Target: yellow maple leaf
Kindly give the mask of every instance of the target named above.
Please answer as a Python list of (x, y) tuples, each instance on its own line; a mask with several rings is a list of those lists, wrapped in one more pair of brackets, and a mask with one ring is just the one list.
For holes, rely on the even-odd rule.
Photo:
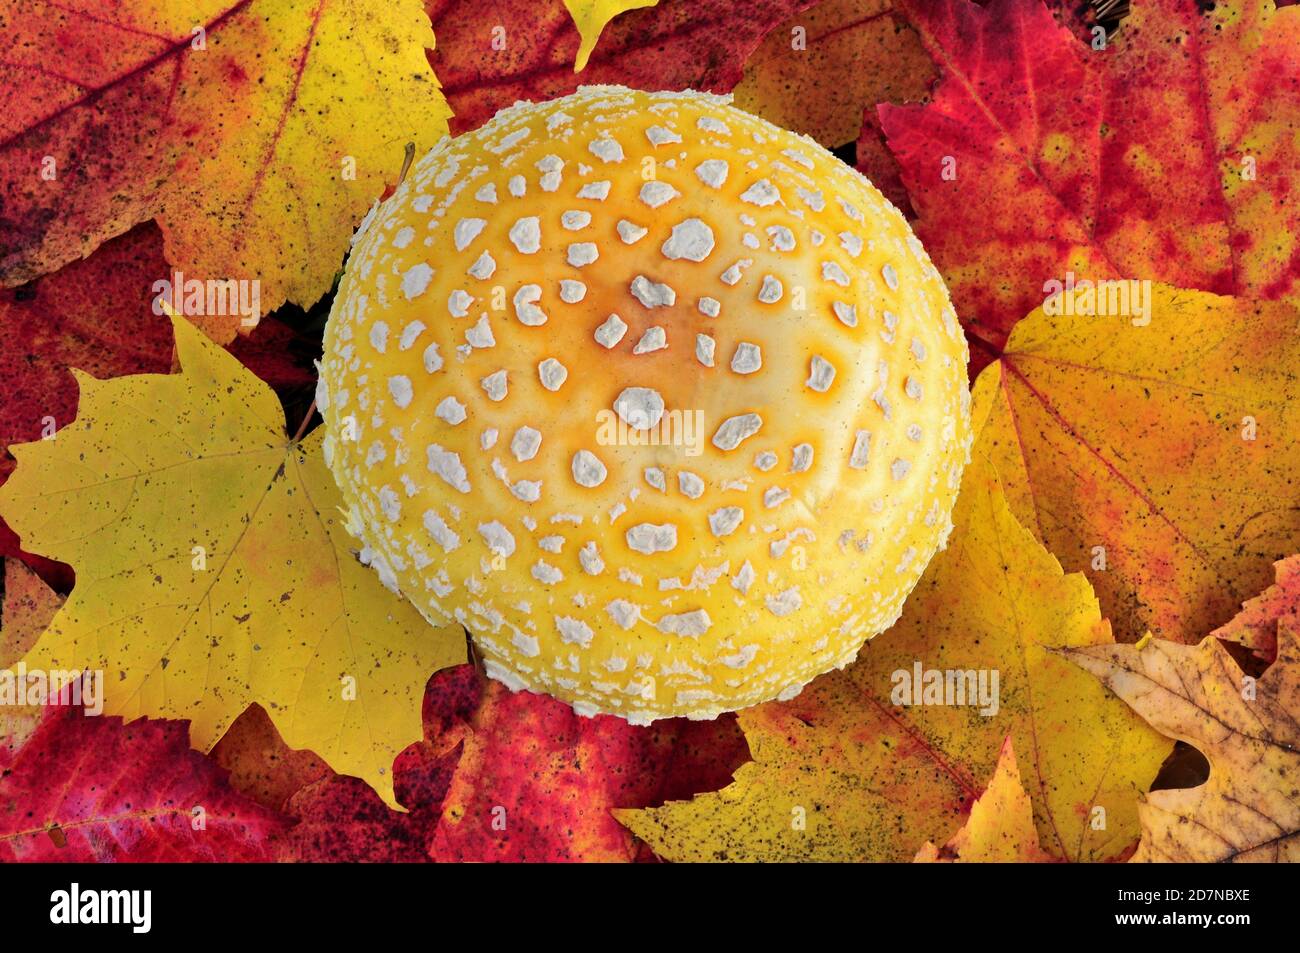
[(180, 163), (165, 188), (160, 217), (168, 260), (199, 278), (259, 279), (262, 315), (288, 300), (308, 308), (331, 287), (355, 225), (385, 187), (398, 181), (408, 140), (421, 155), (447, 134), (450, 111), (425, 56), (435, 39), (420, 0), (351, 0), (333, 3), (316, 0), (254, 1), (247, 9), (220, 23), (209, 34), (206, 54), (189, 56), (194, 72), (179, 92), (180, 114), (204, 119), (205, 152), (197, 161)]
[(103, 670), (107, 714), (189, 719), (194, 746), (207, 751), (251, 702), (264, 706), (289, 746), (314, 750), (338, 772), (363, 777), (394, 807), (391, 766), (397, 751), (421, 737), (421, 701), (426, 680), (438, 668), (464, 661), (463, 632), (430, 628), (411, 603), (388, 592), (355, 556), (339, 512), (340, 498), (323, 459), (317, 433), (298, 444), (285, 434), (283, 411), (273, 391), (186, 321), (173, 317), (181, 374), (129, 376), (100, 381), (79, 372), (80, 415), (51, 440), (10, 447), (19, 466), (0, 491), (0, 512), (32, 551), (72, 564), (78, 576), (73, 593), (25, 658), (28, 668)]
[[(1053, 859), (1096, 860), (1120, 857), (1139, 837), (1134, 796), (1149, 786), (1171, 745), (1088, 679), (1048, 651), (1050, 646), (1110, 644), (1112, 639), (1086, 578), (1063, 573), (1057, 561), (1012, 517), (993, 466), (977, 456), (964, 474), (950, 547), (933, 560), (894, 627), (866, 644), (854, 665), (816, 680), (796, 699), (739, 712), (753, 757), (721, 791), (647, 810), (618, 812), (619, 819), (669, 860), (910, 860), (919, 842), (945, 840), (981, 791), (976, 779), (992, 776), (1005, 737), (1026, 754), (1026, 784), (1043, 847)], [(940, 701), (962, 701), (947, 693), (948, 673), (969, 673), (967, 704), (934, 704), (910, 690), (940, 672)]]
[(994, 774), (985, 791), (973, 805), (967, 823), (940, 849), (928, 841), (917, 854), (915, 862), (1039, 862), (1047, 858), (1040, 848), (1030, 799), (1023, 787), (1011, 740), (1009, 736), (1003, 745)]
[(1294, 475), (1300, 468), (1300, 338), (1296, 308), (1284, 303), (1259, 303), (1151, 284), (1146, 316), (1047, 315), (1040, 307), (1016, 325), (1004, 354), (981, 374), (973, 390), (972, 417), (981, 428), (977, 452), (989, 454), (1003, 479), (1013, 512), (1069, 569), (1086, 572), (1122, 641), (1134, 641), (1150, 628), (1158, 637), (1188, 642), (1231, 617), (1245, 597), (1270, 583), (1274, 561), (1300, 548), (1300, 507), (1280, 503), (1294, 498)]
[(1210, 762), (1210, 779), (1197, 787), (1155, 791), (1146, 795), (1138, 808), (1144, 834), (1132, 861), (1226, 862), (1240, 861), (1300, 862), (1300, 641), (1292, 629), (1279, 628), (1277, 660), (1258, 680), (1245, 675), (1216, 637), (1206, 637), (1197, 647), (1152, 639), (1143, 646), (1119, 645), (1072, 648), (1062, 654), (1096, 676), (1160, 732), (1198, 748)]
[(659, 0), (563, 0), (581, 36), (581, 44), (575, 61), (574, 72), (579, 72), (584, 69), (593, 50), (605, 26), (618, 15), (629, 10), (655, 6)]

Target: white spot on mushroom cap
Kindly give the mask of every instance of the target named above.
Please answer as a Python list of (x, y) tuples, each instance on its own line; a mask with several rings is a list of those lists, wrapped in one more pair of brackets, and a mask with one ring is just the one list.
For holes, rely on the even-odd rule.
[(473, 348), (489, 348), (495, 346), (495, 339), (487, 313), (483, 313), (475, 325), (465, 332), (466, 341)]
[(513, 297), (513, 303), (517, 319), (526, 326), (539, 326), (546, 323), (548, 319), (547, 315), (536, 304), (542, 296), (542, 290), (540, 286), (535, 284), (525, 284), (518, 289)]
[(637, 225), (625, 219), (620, 219), (616, 227), (621, 240), (626, 244), (633, 244), (639, 240), (647, 234), (648, 229)]
[(793, 447), (792, 454), (792, 460), (790, 468), (790, 472), (803, 472), (808, 470), (812, 465), (814, 454), (814, 449), (810, 443), (802, 443)]
[(715, 363), (715, 355), (716, 343), (713, 337), (706, 334), (700, 333), (696, 335), (696, 356), (698, 361), (705, 367), (713, 367)]
[(710, 226), (699, 218), (688, 218), (673, 226), (670, 236), (661, 247), (662, 255), (671, 260), (683, 259), (698, 262), (704, 261), (712, 251), (715, 243), (714, 234)]
[(514, 175), (508, 181), (507, 186), (509, 191), (513, 197), (519, 198), (524, 196), (526, 192), (526, 181), (522, 175)]
[(482, 231), (487, 224), (485, 219), (479, 218), (466, 218), (458, 221), (453, 230), (453, 239), (457, 251), (463, 251)]
[(709, 159), (701, 162), (695, 169), (696, 176), (704, 184), (715, 189), (720, 188), (724, 185), (728, 175), (729, 169), (728, 163), (724, 160), (716, 159)]
[(646, 129), (646, 136), (652, 145), (657, 147), (664, 144), (677, 143), (681, 143), (682, 139), (679, 134), (660, 125), (652, 125)]
[(423, 294), (432, 280), (434, 270), (426, 263), (420, 263), (413, 266), (403, 274), (401, 285), (402, 291), (407, 300), (411, 300)]
[(599, 201), (603, 201), (607, 198), (610, 191), (611, 185), (610, 181), (606, 180), (585, 183), (577, 192), (577, 197), (581, 199), (590, 199)]
[(519, 252), (526, 254), (533, 254), (539, 250), (541, 237), (540, 226), (540, 220), (536, 215), (519, 218), (511, 227), (508, 234), (510, 240)]
[(539, 381), (546, 389), (553, 392), (558, 390), (567, 379), (568, 373), (567, 368), (560, 362), (553, 358), (546, 358), (538, 364)]
[(571, 460), (571, 470), (574, 480), (581, 486), (589, 488), (597, 487), (604, 482), (608, 474), (605, 464), (591, 452), (585, 449), (581, 449), (574, 454)]
[(437, 342), (433, 342), (427, 347), (423, 353), (422, 358), (423, 365), (427, 373), (434, 373), (440, 370), (443, 366), (443, 362)]
[(567, 230), (581, 230), (589, 225), (592, 217), (590, 213), (584, 210), (570, 210), (564, 212), (561, 217), (561, 226)]
[(488, 548), (495, 555), (507, 558), (515, 553), (516, 543), (514, 536), (501, 522), (495, 520), (478, 524), (477, 529)]
[(826, 392), (833, 383), (836, 373), (835, 367), (828, 361), (820, 355), (815, 355), (811, 358), (809, 376), (805, 385), (817, 392)]
[(589, 575), (599, 575), (604, 569), (604, 563), (599, 554), (598, 548), (594, 542), (589, 541), (583, 545), (579, 551), (579, 561), (584, 571)]
[(754, 466), (761, 471), (765, 472), (770, 470), (775, 467), (778, 461), (777, 455), (771, 451), (762, 451), (755, 455)]
[(762, 366), (762, 354), (759, 345), (748, 342), (739, 342), (730, 362), (730, 367), (733, 372), (740, 374), (749, 374), (757, 372)]
[(392, 240), (392, 247), (399, 249), (405, 249), (413, 239), (415, 235), (415, 229), (409, 226), (400, 229), (394, 236)]
[(720, 276), (720, 280), (725, 284), (732, 286), (738, 283), (742, 276), (744, 270), (753, 264), (753, 259), (740, 259), (727, 268)]
[(832, 308), (835, 315), (840, 322), (846, 326), (852, 328), (857, 326), (858, 320), (857, 309), (855, 305), (836, 300), (832, 302)]
[(788, 227), (780, 225), (773, 225), (766, 229), (772, 250), (789, 251), (794, 249), (796, 245), (794, 234)]
[(729, 136), (731, 132), (729, 128), (723, 121), (711, 116), (702, 116), (697, 119), (697, 127), (703, 130)]
[(660, 326), (652, 326), (645, 331), (633, 350), (633, 354), (638, 355), (663, 349), (667, 347), (666, 330)]
[(780, 201), (780, 194), (777, 189), (767, 178), (759, 180), (753, 184), (740, 195), (741, 200), (760, 207), (765, 207)]
[(661, 395), (654, 389), (642, 387), (628, 387), (623, 390), (614, 401), (614, 410), (623, 422), (634, 429), (650, 429), (658, 425), (665, 411), (665, 403)]
[(597, 261), (599, 254), (596, 243), (586, 242), (570, 244), (567, 249), (567, 263), (574, 267), (582, 267)]
[(445, 552), (449, 553), (460, 547), (461, 542), (458, 534), (454, 532), (441, 516), (431, 509), (423, 513), (422, 522), (426, 530)]
[(760, 415), (751, 412), (730, 417), (718, 427), (712, 439), (713, 445), (724, 451), (734, 450), (742, 442), (752, 436), (760, 430), (763, 422)]
[(510, 446), (512, 454), (520, 462), (527, 462), (535, 457), (540, 447), (542, 440), (542, 434), (537, 430), (529, 426), (524, 426), (517, 429), (512, 437)]
[(618, 315), (612, 313), (594, 332), (595, 340), (607, 349), (612, 348), (620, 342), (626, 333), (628, 326)]
[(448, 310), (452, 317), (465, 317), (474, 300), (473, 296), (461, 289), (456, 289), (451, 292), (448, 299)]
[(642, 523), (628, 529), (625, 534), (628, 546), (635, 551), (647, 555), (669, 551), (677, 546), (677, 527), (673, 524), (662, 524)]
[(621, 144), (616, 140), (608, 136), (593, 140), (588, 145), (588, 150), (595, 156), (605, 163), (614, 163), (623, 161), (625, 157)]
[(704, 634), (711, 626), (712, 622), (706, 610), (701, 608), (682, 613), (664, 615), (655, 624), (658, 631), (662, 633), (690, 637), (697, 637)]
[(413, 396), (413, 389), (409, 377), (402, 375), (395, 375), (388, 378), (387, 384), (389, 392), (395, 405), (399, 408), (406, 408), (410, 403)]
[(709, 296), (703, 296), (697, 300), (697, 307), (699, 311), (708, 317), (715, 318), (720, 314), (721, 304), (717, 299)]
[(769, 275), (764, 275), (761, 288), (758, 293), (758, 300), (763, 303), (775, 303), (779, 301), (783, 295), (783, 285), (775, 276)]
[(470, 276), (482, 280), (490, 278), (495, 271), (496, 265), (495, 260), (488, 251), (484, 250), (467, 271)]
[(824, 280), (830, 281), (842, 287), (848, 287), (850, 284), (850, 279), (848, 275), (838, 263), (833, 261), (824, 261), (822, 264), (821, 273)]
[(632, 281), (630, 287), (631, 292), (644, 307), (651, 308), (674, 305), (676, 298), (676, 293), (671, 287), (664, 283), (651, 281), (642, 275), (637, 275)]
[(658, 208), (678, 197), (680, 193), (669, 183), (659, 180), (653, 180), (644, 183), (639, 192), (639, 197), (642, 202), (651, 208)]
[(850, 455), (849, 466), (855, 469), (865, 469), (869, 462), (869, 456), (871, 433), (865, 430), (857, 430), (855, 436), (855, 441)]
[(438, 404), (435, 410), (435, 415), (449, 424), (454, 426), (463, 422), (467, 416), (465, 405), (454, 396), (449, 395)]
[(399, 350), (404, 351), (412, 347), (415, 341), (426, 328), (423, 322), (416, 320), (407, 324), (403, 329), (400, 335), (399, 342)]
[(565, 303), (574, 304), (582, 301), (586, 294), (587, 288), (583, 282), (571, 279), (563, 279), (560, 283), (560, 297)]
[(489, 399), (498, 402), (504, 399), (507, 395), (507, 370), (501, 369), (481, 379), (481, 384)]
[(704, 481), (695, 473), (683, 470), (678, 472), (678, 482), (679, 490), (690, 499), (698, 499), (703, 493), (705, 489)]
[(708, 519), (710, 529), (713, 535), (720, 538), (730, 535), (738, 528), (743, 519), (744, 513), (742, 508), (734, 506), (728, 506), (716, 510), (709, 514)]
[(898, 290), (899, 284), (897, 273), (892, 264), (887, 263), (882, 266), (882, 276), (889, 289), (894, 291)]
[(459, 492), (468, 494), (471, 490), (466, 470), (458, 453), (446, 449), (435, 443), (426, 447), (427, 469)]
[(580, 620), (567, 616), (555, 616), (556, 627), (562, 642), (569, 644), (576, 644), (584, 648), (589, 647), (594, 637), (594, 632), (588, 624)]

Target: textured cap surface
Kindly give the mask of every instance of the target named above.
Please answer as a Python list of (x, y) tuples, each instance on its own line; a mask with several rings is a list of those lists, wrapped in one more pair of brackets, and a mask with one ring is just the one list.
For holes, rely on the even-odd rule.
[(970, 438), (965, 341), (940, 278), (901, 215), (862, 177), (814, 143), (744, 113), (713, 95), (589, 87), (547, 104), (516, 104), (473, 133), (444, 141), (415, 165), (408, 180), (363, 223), (328, 323), (318, 400), (327, 428), (326, 451), (367, 562), (437, 625), (458, 619), (472, 634), (493, 678), (569, 700), (580, 713), (611, 712), (638, 722), (674, 715), (705, 717), (795, 692), (815, 675), (853, 659), (864, 640), (888, 627), (947, 532)]

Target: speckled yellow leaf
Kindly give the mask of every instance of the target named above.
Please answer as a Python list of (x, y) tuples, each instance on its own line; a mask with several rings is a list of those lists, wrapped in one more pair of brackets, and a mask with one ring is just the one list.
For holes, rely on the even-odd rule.
[(578, 72), (584, 69), (604, 27), (619, 14), (630, 10), (654, 6), (659, 0), (563, 0), (581, 36), (581, 42), (573, 70)]
[(1120, 641), (1133, 642), (1149, 628), (1159, 638), (1191, 642), (1231, 617), (1245, 598), (1270, 584), (1274, 562), (1300, 549), (1300, 313), (1289, 304), (1254, 302), (1151, 284), (1149, 313), (1107, 317), (1033, 312), (1017, 325), (1003, 354), (980, 375), (973, 392), (973, 418), (980, 424), (979, 447), (995, 461), (1014, 514), (1071, 570), (1087, 574)]
[(259, 280), (262, 314), (287, 300), (308, 307), (327, 291), (340, 267), (354, 227), (385, 187), (398, 181), (408, 140), (420, 155), (447, 133), (450, 110), (425, 57), (435, 40), (420, 0), (258, 0), (210, 33), (205, 57), (190, 57), (198, 75), (181, 92), (181, 114), (206, 117), (210, 138), (206, 154), (178, 165), (159, 216), (169, 262), (196, 276)]
[(970, 816), (963, 827), (940, 849), (928, 841), (915, 858), (917, 862), (1038, 862), (1047, 858), (1040, 848), (1030, 799), (1023, 787), (1012, 743), (1009, 737), (1004, 744), (993, 776), (988, 786), (971, 808)]
[(289, 746), (314, 750), (338, 772), (362, 777), (393, 805), (391, 764), (397, 752), (420, 737), (422, 688), (433, 671), (464, 659), (463, 632), (431, 628), (409, 603), (389, 593), (354, 555), (338, 511), (340, 500), (314, 435), (296, 444), (286, 434), (282, 409), (273, 391), (184, 320), (174, 320), (180, 374), (129, 376), (100, 381), (79, 373), (80, 415), (52, 440), (11, 447), (19, 466), (0, 491), (0, 511), (31, 551), (70, 563), (78, 576), (73, 593), (25, 659), (29, 667), (104, 670), (107, 714), (191, 720), (191, 742), (206, 751), (251, 702), (264, 706)]
[[(945, 841), (962, 823), (985, 778), (992, 777), (1005, 737), (1023, 753), (1024, 781), (1043, 848), (1054, 859), (1097, 860), (1119, 857), (1137, 840), (1136, 794), (1148, 787), (1171, 746), (1105, 691), (1049, 651), (1051, 646), (1111, 644), (1111, 635), (1085, 577), (1063, 574), (1057, 562), (1011, 515), (994, 469), (977, 456), (965, 473), (949, 548), (936, 557), (912, 594), (898, 625), (867, 643), (855, 664), (817, 679), (794, 701), (769, 704), (738, 713), (753, 755), (724, 790), (654, 809), (620, 812), (620, 819), (660, 855), (671, 860), (912, 860), (920, 843)], [(970, 672), (971, 695), (943, 694), (942, 700), (968, 704), (906, 704), (917, 667), (932, 672)]]
[(1144, 835), (1132, 861), (1223, 862), (1300, 862), (1300, 645), (1293, 630), (1279, 629), (1277, 660), (1257, 679), (1247, 678), (1218, 640), (1210, 636), (1194, 647), (1152, 639), (1143, 644), (1082, 647), (1062, 653), (1101, 680), (1161, 732), (1198, 748), (1210, 762), (1210, 779), (1197, 787), (1151, 792), (1138, 807)]

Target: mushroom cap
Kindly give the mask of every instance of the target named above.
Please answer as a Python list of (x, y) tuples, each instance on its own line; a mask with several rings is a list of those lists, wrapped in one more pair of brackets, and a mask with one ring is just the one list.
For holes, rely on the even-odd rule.
[(553, 694), (582, 714), (613, 713), (638, 724), (680, 714), (698, 719), (795, 693), (814, 676), (852, 661), (865, 640), (891, 626), (931, 557), (943, 545), (971, 440), (966, 344), (941, 278), (901, 215), (866, 179), (815, 143), (730, 106), (729, 98), (689, 91), (650, 93), (606, 85), (543, 103), (518, 103), (472, 133), (441, 141), (361, 226), (327, 324), (318, 399), (327, 430), (325, 449), (365, 561), (437, 626), (458, 620), (472, 635), (489, 674), (509, 686)]

